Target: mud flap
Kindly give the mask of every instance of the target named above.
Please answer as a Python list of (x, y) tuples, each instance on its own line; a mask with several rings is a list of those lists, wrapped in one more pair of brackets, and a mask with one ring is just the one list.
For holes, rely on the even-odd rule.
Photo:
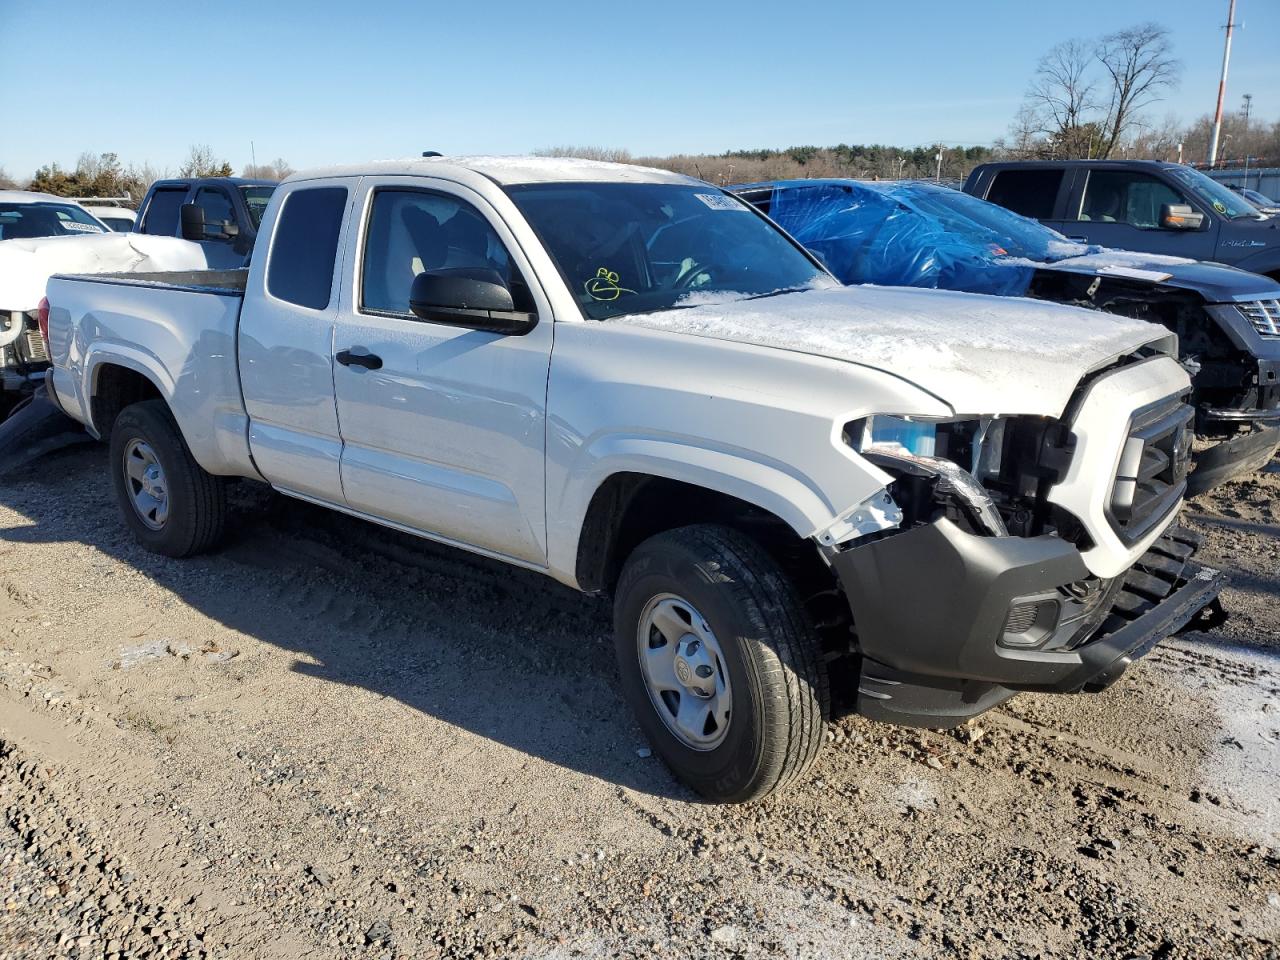
[(1195, 459), (1194, 468), (1187, 480), (1187, 496), (1197, 496), (1235, 477), (1253, 473), (1263, 468), (1274, 455), (1280, 443), (1280, 427), (1266, 427), (1222, 442), (1201, 452)]
[(20, 403), (0, 425), (0, 477), (56, 449), (93, 440), (80, 424), (59, 410), (49, 398), (44, 387), (40, 385), (29, 398)]

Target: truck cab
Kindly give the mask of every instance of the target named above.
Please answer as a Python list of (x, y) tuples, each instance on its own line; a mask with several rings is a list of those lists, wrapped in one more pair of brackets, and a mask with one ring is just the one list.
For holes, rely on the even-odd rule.
[(1066, 160), (1058, 161), (1015, 161), (978, 165), (963, 186), (965, 192), (1046, 224), (1074, 240), (1114, 248), (1224, 263), (1280, 279), (1280, 220), (1266, 217), (1239, 194), (1187, 165), (1149, 160)]
[(267, 204), (276, 186), (276, 181), (246, 178), (217, 177), (168, 179), (156, 181), (148, 191), (138, 211), (133, 231), (145, 234), (178, 237), (201, 244), (211, 269), (234, 269), (247, 264)]

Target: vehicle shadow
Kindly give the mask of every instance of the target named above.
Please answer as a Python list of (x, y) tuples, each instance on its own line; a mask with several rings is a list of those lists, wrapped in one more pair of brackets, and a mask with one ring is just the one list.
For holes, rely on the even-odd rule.
[(676, 782), (659, 762), (636, 755), (646, 742), (617, 691), (610, 608), (606, 601), (581, 595), (540, 574), (482, 558), (280, 496), (257, 484), (241, 483), (232, 488), (233, 520), (226, 547), (208, 556), (179, 561), (148, 554), (134, 542), (119, 519), (107, 476), (104, 448), (96, 446), (55, 453), (7, 478), (0, 488), (0, 503), (28, 520), (0, 530), (0, 543), (81, 542), (141, 572), (201, 613), (235, 631), (298, 655), (292, 670), (319, 680), (365, 689), (453, 725), (544, 760), (639, 792), (691, 801), (697, 798)]

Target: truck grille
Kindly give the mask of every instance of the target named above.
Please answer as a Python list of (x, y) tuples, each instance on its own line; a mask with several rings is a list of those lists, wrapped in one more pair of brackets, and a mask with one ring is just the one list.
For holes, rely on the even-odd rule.
[(26, 342), (26, 357), (29, 362), (47, 362), (49, 358), (47, 349), (39, 330), (26, 330), (23, 335)]
[(1121, 457), (1110, 503), (1110, 520), (1120, 538), (1127, 544), (1137, 540), (1163, 518), (1184, 493), (1191, 452), (1193, 410), (1178, 397), (1170, 397), (1149, 406), (1135, 414)]
[(1271, 299), (1240, 303), (1236, 306), (1258, 333), (1263, 337), (1280, 339), (1280, 299)]

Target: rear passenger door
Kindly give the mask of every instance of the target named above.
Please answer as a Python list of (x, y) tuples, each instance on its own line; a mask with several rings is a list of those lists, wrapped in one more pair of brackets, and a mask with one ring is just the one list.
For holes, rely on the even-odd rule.
[(334, 402), (333, 373), (333, 329), (338, 309), (339, 287), (334, 278), (341, 263), (341, 238), (347, 221), (354, 180), (308, 180), (289, 191), (264, 225), (270, 246), (253, 258), (239, 330), (238, 353), (244, 403), (250, 419), (250, 448), (259, 471), (271, 484), (287, 492), (334, 505), (343, 505), (340, 471), (341, 442)]
[[(420, 532), (539, 566), (546, 564), (545, 483), (546, 392), (553, 331), (551, 308), (507, 225), (483, 198), (462, 186), (436, 179), (383, 177), (376, 185), (362, 186), (348, 235), (355, 268), (345, 270), (342, 306), (335, 330), (335, 353), (344, 359), (333, 368), (336, 404), (343, 445), (341, 474), (347, 504), (355, 510)], [(537, 313), (538, 323), (524, 336), (504, 335), (418, 319), (409, 309), (409, 289), (416, 274), (432, 269), (476, 270), (507, 284), (519, 311)]]
[(996, 170), (986, 192), (985, 199), (1021, 215), (1038, 220), (1056, 229), (1060, 229), (1059, 222), (1068, 187), (1065, 167), (1038, 166)]

